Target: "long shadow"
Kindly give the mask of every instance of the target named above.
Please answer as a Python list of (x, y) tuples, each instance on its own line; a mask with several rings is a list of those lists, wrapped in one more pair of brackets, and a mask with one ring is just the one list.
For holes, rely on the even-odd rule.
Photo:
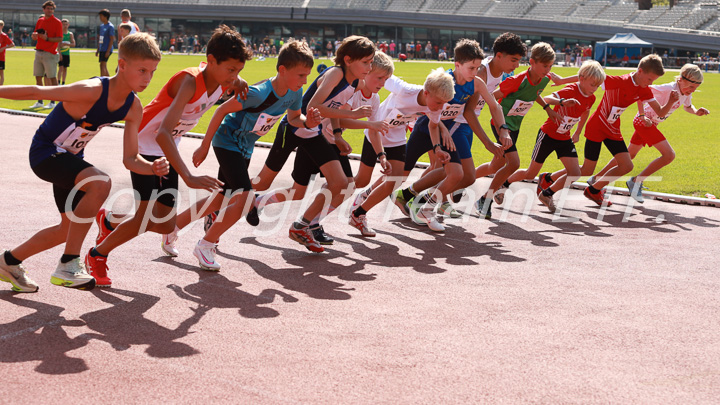
[(0, 299), (12, 305), (33, 309), (33, 313), (20, 318), (10, 323), (0, 325), (0, 363), (16, 363), (40, 361), (34, 370), (39, 373), (53, 375), (74, 374), (86, 371), (88, 367), (84, 360), (80, 358), (70, 357), (67, 353), (87, 345), (88, 337), (81, 335), (71, 339), (66, 332), (64, 328), (85, 326), (85, 323), (79, 320), (68, 320), (61, 315), (65, 308), (34, 301), (26, 300), (13, 295), (0, 294)]
[(591, 223), (585, 220), (567, 213), (570, 212), (576, 212), (580, 213), (584, 216), (586, 212), (565, 208), (558, 215), (548, 212), (537, 214), (529, 214), (513, 210), (508, 211), (519, 216), (524, 215), (541, 223), (556, 228), (555, 230), (549, 230), (533, 231), (537, 233), (553, 233), (578, 236), (605, 237), (610, 237), (613, 235), (602, 231), (603, 227)]
[[(276, 297), (282, 298), (284, 302), (297, 302), (298, 299), (287, 293), (274, 289), (266, 289), (256, 296), (238, 288), (243, 284), (230, 280), (220, 273), (201, 270), (196, 266), (185, 264), (166, 257), (155, 260), (170, 264), (181, 269), (197, 273), (199, 279), (196, 283), (183, 287), (173, 284), (166, 286), (175, 292), (178, 297), (205, 307), (213, 308), (238, 309), (240, 315), (246, 318), (257, 319), (275, 317), (279, 316), (279, 312), (272, 308), (262, 306), (272, 303)], [(222, 252), (218, 252), (219, 257)]]
[[(132, 291), (114, 288), (105, 290), (101, 289), (94, 289), (93, 294), (105, 303), (111, 304), (110, 307), (84, 314), (80, 317), (94, 333), (90, 332), (85, 336), (107, 342), (117, 351), (123, 351), (128, 349), (133, 345), (147, 345), (146, 352), (149, 356), (160, 358), (184, 357), (199, 353), (196, 349), (178, 340), (188, 335), (192, 326), (196, 325), (210, 308), (202, 305), (192, 308), (193, 314), (182, 322), (173, 330), (160, 325), (142, 316), (159, 301), (159, 297)], [(120, 297), (128, 297), (130, 301), (125, 300)]]
[[(370, 281), (375, 279), (377, 275), (359, 273), (370, 260), (360, 260), (349, 258), (346, 253), (331, 249), (320, 255), (310, 254), (298, 250), (294, 247), (288, 248), (262, 243), (252, 236), (240, 239), (241, 244), (252, 245), (262, 248), (279, 251), (287, 266), (283, 268), (276, 268), (265, 262), (253, 259), (235, 256), (228, 253), (218, 252), (218, 255), (245, 263), (263, 278), (273, 281), (281, 285), (286, 289), (302, 293), (311, 298), (327, 300), (347, 300), (352, 297), (347, 291), (354, 291), (354, 288), (348, 288), (342, 283), (331, 280), (325, 277), (334, 277), (347, 281)], [(332, 259), (343, 258), (343, 264), (334, 263)]]

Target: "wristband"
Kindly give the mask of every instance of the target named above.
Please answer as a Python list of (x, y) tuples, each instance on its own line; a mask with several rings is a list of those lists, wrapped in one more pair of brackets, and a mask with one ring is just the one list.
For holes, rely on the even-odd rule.
[(306, 129), (310, 129), (311, 128), (307, 126), (307, 118), (304, 122), (303, 120), (303, 125)]
[(385, 151), (381, 151), (381, 152), (377, 154), (377, 159), (379, 159), (384, 156), (387, 157), (387, 153)]
[(343, 131), (343, 130), (339, 128), (335, 128), (334, 130), (333, 128), (333, 135), (342, 135)]
[(559, 103), (559, 104), (562, 108), (563, 104), (563, 103), (565, 100), (564, 98), (560, 98)]
[(646, 115), (644, 114), (639, 114), (639, 117), (643, 117)]
[(434, 152), (437, 147), (441, 147), (442, 149), (442, 145), (439, 143), (432, 146), (434, 147), (432, 149)]
[(550, 105), (550, 104), (547, 104), (545, 105), (541, 108), (546, 109), (551, 106)]
[(506, 124), (502, 124), (499, 128), (501, 129), (505, 129), (509, 131), (510, 131), (510, 130), (509, 126), (505, 123)]

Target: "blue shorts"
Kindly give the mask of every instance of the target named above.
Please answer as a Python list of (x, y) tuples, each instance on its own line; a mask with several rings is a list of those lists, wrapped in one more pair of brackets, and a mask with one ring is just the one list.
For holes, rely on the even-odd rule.
[(473, 131), (467, 123), (459, 123), (455, 122), (449, 130), (450, 135), (451, 135), (460, 159), (467, 159), (472, 158), (472, 152), (471, 150), (473, 138)]
[[(429, 119), (425, 116), (418, 119), (413, 129), (406, 145), (406, 156), (404, 168), (405, 171), (411, 171), (421, 156), (433, 149), (433, 145), (429, 133), (428, 125)], [(457, 151), (449, 151), (445, 146), (441, 146), (441, 149), (450, 155), (450, 162), (460, 164), (460, 157)]]

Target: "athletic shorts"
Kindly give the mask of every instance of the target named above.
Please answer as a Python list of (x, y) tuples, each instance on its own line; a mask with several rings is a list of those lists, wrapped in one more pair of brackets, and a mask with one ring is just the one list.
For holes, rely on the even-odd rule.
[(0, 61), (0, 70), (5, 70), (5, 61)]
[(627, 153), (628, 151), (627, 147), (624, 141), (612, 140), (607, 138), (601, 142), (597, 142), (586, 139), (585, 147), (584, 152), (585, 159), (588, 160), (597, 162), (599, 159), (602, 144), (604, 143), (607, 148), (611, 153), (614, 156), (620, 153)]
[(585, 127), (585, 135), (586, 139), (599, 143), (606, 139), (617, 140), (622, 140), (622, 135), (614, 133), (607, 129), (607, 128), (600, 118), (590, 118)]
[[(417, 120), (406, 145), (406, 156), (404, 168), (405, 171), (411, 171), (421, 156), (433, 149), (433, 145), (429, 133), (428, 125), (429, 120), (425, 115)], [(450, 155), (450, 162), (460, 164), (461, 160), (457, 150), (451, 152), (443, 145), (441, 145), (441, 149)]]
[(538, 163), (543, 164), (548, 156), (554, 151), (556, 152), (558, 159), (566, 157), (576, 158), (578, 157), (575, 145), (570, 139), (562, 140), (557, 140), (544, 133), (541, 129), (538, 133), (535, 147), (533, 151), (532, 158), (533, 161)]
[[(517, 148), (516, 145), (518, 138), (519, 134), (519, 130), (517, 131), (509, 131), (509, 134), (511, 138), (512, 142), (512, 146), (506, 150), (505, 151), (504, 153), (515, 152), (517, 152)], [(499, 134), (496, 129), (494, 125), (491, 124), (492, 131), (494, 135), (497, 142), (501, 144)]]
[(229, 196), (238, 191), (248, 191), (252, 190), (252, 185), (248, 170), (250, 159), (244, 157), (242, 153), (218, 147), (213, 147), (219, 165), (218, 176), (218, 180), (224, 183), (223, 190), (224, 194)]
[(331, 146), (324, 136), (320, 135), (310, 138), (300, 138), (291, 132), (290, 127), (285, 121), (279, 125), (276, 137), (266, 160), (265, 165), (273, 171), (279, 172), (285, 164), (290, 155), (295, 149), (307, 151), (308, 156), (317, 167), (320, 167), (329, 161), (338, 159), (338, 154)]
[(32, 168), (33, 172), (41, 179), (53, 184), (53, 193), (56, 206), (60, 213), (64, 213), (70, 211), (74, 211), (81, 199), (85, 193), (80, 190), (73, 191), (75, 186), (75, 181), (79, 173), (88, 168), (93, 166), (82, 158), (70, 153), (56, 153), (43, 160)]
[(61, 59), (59, 59), (58, 66), (67, 68), (70, 67), (70, 54), (64, 55), (65, 54), (61, 55)]
[[(296, 183), (302, 186), (307, 186), (309, 183), (312, 175), (319, 173), (323, 176), (319, 166), (315, 165), (308, 152), (304, 149), (298, 149), (295, 160), (293, 170), (291, 176)], [(343, 172), (347, 178), (352, 178), (353, 174), (350, 162), (349, 157), (340, 155), (340, 150), (336, 145), (330, 144), (331, 147), (341, 165)]]
[(659, 130), (655, 124), (648, 127), (645, 126), (643, 121), (638, 117), (633, 120), (633, 124), (635, 131), (629, 143), (642, 146), (652, 146), (666, 140), (665, 136)]
[(451, 135), (460, 159), (467, 159), (472, 158), (472, 154), (471, 150), (473, 138), (473, 131), (467, 123), (459, 123), (455, 122), (449, 130)]
[[(171, 165), (169, 173), (162, 177), (154, 175), (142, 175), (131, 171), (131, 178), (133, 187), (136, 193), (136, 197), (141, 201), (150, 201), (155, 199), (160, 203), (171, 208), (175, 207), (178, 190), (178, 174)], [(140, 155), (145, 159), (151, 162), (161, 158), (160, 156)]]
[(57, 70), (59, 58), (59, 55), (43, 51), (37, 50), (36, 49), (33, 67), (33, 75), (36, 77), (41, 77), (45, 76), (50, 79), (57, 77)]
[[(365, 136), (361, 156), (361, 163), (369, 167), (374, 167), (377, 162), (377, 154), (369, 140)], [(403, 162), (405, 161), (406, 145), (401, 145), (395, 147), (383, 148), (387, 155), (386, 157), (388, 161), (393, 160)]]
[(112, 54), (112, 53), (109, 55), (107, 57), (105, 52), (99, 52), (98, 57), (98, 59), (100, 63), (105, 62), (107, 62)]

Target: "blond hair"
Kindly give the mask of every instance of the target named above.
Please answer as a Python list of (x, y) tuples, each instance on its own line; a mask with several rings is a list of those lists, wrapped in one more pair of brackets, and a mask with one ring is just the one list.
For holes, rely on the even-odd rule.
[(662, 63), (662, 59), (656, 54), (649, 54), (641, 59), (638, 65), (638, 69), (642, 69), (643, 72), (650, 73), (660, 76), (664, 75), (665, 71)]
[(4, 24), (5, 24), (3, 20), (0, 20), (0, 26), (4, 26)]
[(443, 100), (452, 100), (455, 94), (454, 83), (453, 77), (442, 68), (438, 68), (431, 71), (431, 72), (427, 77), (424, 83), (424, 90), (433, 95)]
[(137, 33), (126, 36), (121, 42), (118, 47), (118, 58), (126, 60), (149, 60), (161, 61), (161, 52), (154, 37), (147, 33)]
[(680, 75), (675, 77), (677, 81), (683, 78), (691, 82), (698, 83), (702, 83), (704, 78), (702, 71), (697, 65), (691, 64), (685, 64), (680, 71)]
[(606, 75), (602, 67), (599, 62), (592, 60), (586, 60), (582, 65), (578, 72), (578, 76), (594, 80), (594, 83), (601, 83), (605, 81)]
[(392, 59), (388, 55), (381, 51), (377, 51), (374, 56), (372, 64), (371, 71), (378, 70), (388, 74), (388, 77), (394, 73), (394, 64)]
[(530, 54), (530, 58), (537, 62), (542, 63), (554, 62), (556, 57), (555, 53), (551, 45), (545, 42), (537, 42), (531, 49)]

